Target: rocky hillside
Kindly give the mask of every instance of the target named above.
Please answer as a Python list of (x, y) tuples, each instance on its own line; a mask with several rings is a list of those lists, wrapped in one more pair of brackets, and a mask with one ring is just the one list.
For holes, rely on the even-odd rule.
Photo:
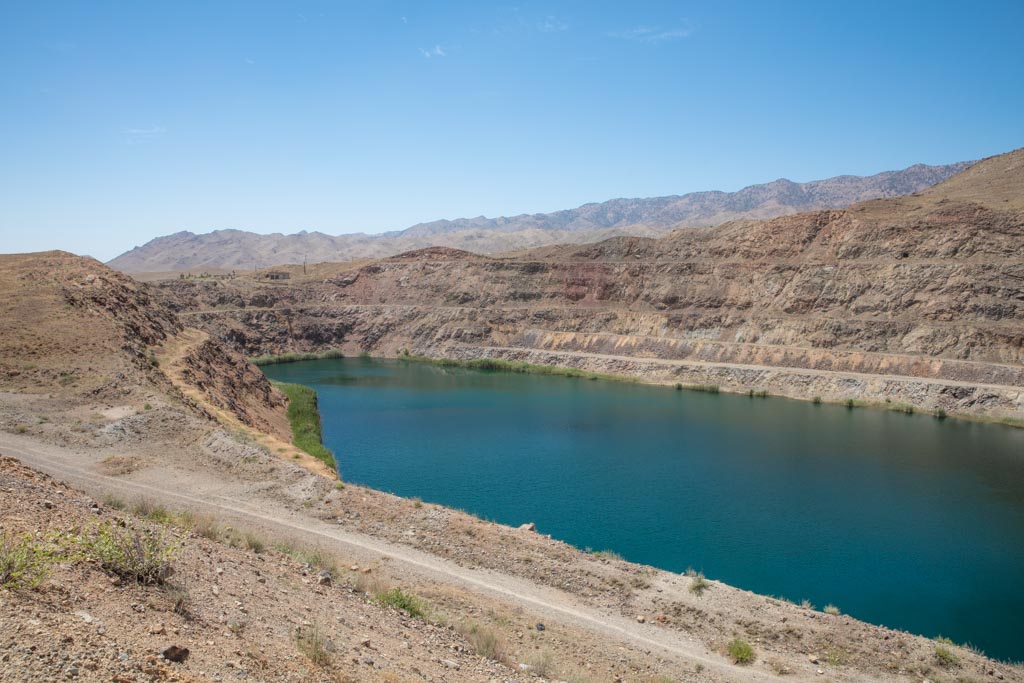
[(498, 357), (638, 375), (654, 381), (718, 385), (724, 390), (751, 391), (836, 401), (862, 400), (1010, 419), (1024, 418), (1024, 149), (984, 161), (933, 188), (908, 196), (860, 203), (843, 210), (811, 212), (764, 221), (736, 221), (711, 230), (681, 229), (659, 239), (619, 237), (591, 245), (542, 248), (513, 258), (491, 258), (456, 250), (428, 249), (351, 268), (321, 267), (308, 277), (273, 283), (248, 276), (225, 281), (177, 280), (162, 285), (186, 318), (247, 355), (339, 348), (393, 355), (404, 349), (420, 354), (464, 358)]
[(153, 295), (151, 288), (94, 260), (62, 252), (0, 256), (0, 313), (5, 323), (0, 329), (0, 390), (49, 396), (65, 402), (67, 407), (101, 404), (121, 412), (136, 412), (158, 404), (174, 405), (208, 418), (218, 416), (289, 442), (291, 433), (284, 415), (286, 400), (254, 366), (220, 342), (207, 340), (204, 334), (186, 329), (174, 312)]
[(716, 191), (643, 199), (616, 199), (552, 213), (493, 218), (478, 217), (422, 223), (401, 231), (377, 235), (355, 234), (332, 236), (316, 232), (310, 233), (261, 235), (238, 230), (222, 230), (200, 235), (184, 232), (157, 238), (112, 260), (109, 265), (127, 273), (147, 273), (208, 269), (248, 270), (282, 264), (310, 262), (335, 262), (384, 257), (411, 250), (435, 246), (448, 246), (485, 254), (507, 252), (553, 244), (592, 242), (618, 235), (657, 236), (679, 227), (709, 227), (733, 220), (770, 218), (810, 210), (842, 207), (869, 199), (900, 196), (924, 189), (967, 168), (972, 161), (940, 166), (915, 165), (900, 171), (883, 172), (869, 177), (843, 176), (800, 184), (782, 178), (768, 184), (754, 185), (732, 193)]

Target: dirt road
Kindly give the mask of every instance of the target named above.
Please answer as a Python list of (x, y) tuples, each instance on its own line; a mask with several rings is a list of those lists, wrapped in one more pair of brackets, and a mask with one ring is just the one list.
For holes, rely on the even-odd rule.
[[(128, 498), (145, 497), (175, 509), (186, 508), (213, 515), (223, 522), (246, 528), (253, 528), (320, 546), (365, 563), (387, 558), (388, 565), (400, 573), (410, 573), (424, 580), (443, 583), (459, 589), (485, 594), (537, 614), (539, 620), (584, 628), (598, 636), (620, 642), (642, 650), (658, 650), (666, 657), (701, 664), (724, 681), (767, 681), (775, 678), (759, 671), (735, 665), (697, 642), (653, 624), (640, 624), (616, 614), (602, 612), (580, 603), (574, 596), (515, 577), (491, 571), (467, 568), (429, 554), (337, 528), (319, 520), (281, 508), (268, 501), (237, 498), (229, 481), (206, 481), (197, 489), (194, 482), (175, 481), (173, 469), (159, 472), (162, 484), (157, 485), (152, 474), (146, 481), (131, 481), (98, 473), (78, 451), (8, 434), (0, 434), (0, 453), (13, 456), (30, 466), (96, 496), (108, 493)], [(787, 680), (811, 680), (795, 675)]]

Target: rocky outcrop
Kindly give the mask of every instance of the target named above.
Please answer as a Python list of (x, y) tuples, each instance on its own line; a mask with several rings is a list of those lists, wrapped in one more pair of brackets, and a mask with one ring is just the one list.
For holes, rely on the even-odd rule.
[(286, 400), (253, 365), (229, 346), (184, 326), (175, 311), (157, 291), (92, 259), (61, 252), (0, 256), (0, 300), (5, 318), (0, 334), (0, 388), (25, 392), (56, 391), (76, 400), (89, 401), (100, 399), (147, 406), (158, 395), (189, 406), (197, 413), (210, 418), (209, 406), (227, 413), (241, 424), (291, 440), (284, 414)]

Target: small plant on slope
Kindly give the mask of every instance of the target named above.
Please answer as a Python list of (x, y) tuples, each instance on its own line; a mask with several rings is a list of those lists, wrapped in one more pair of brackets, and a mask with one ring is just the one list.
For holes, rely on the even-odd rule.
[(727, 650), (729, 655), (736, 664), (747, 665), (753, 663), (757, 658), (751, 645), (742, 639), (735, 638), (727, 644)]

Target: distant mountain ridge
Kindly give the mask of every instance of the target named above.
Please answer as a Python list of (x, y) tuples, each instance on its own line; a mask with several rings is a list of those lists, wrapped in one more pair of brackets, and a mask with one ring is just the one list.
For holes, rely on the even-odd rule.
[(586, 243), (622, 235), (655, 237), (681, 227), (710, 227), (738, 219), (763, 219), (815, 210), (840, 208), (865, 200), (900, 196), (923, 190), (973, 165), (972, 161), (939, 166), (915, 165), (899, 171), (889, 171), (869, 176), (840, 176), (801, 184), (784, 179), (744, 188), (736, 192), (706, 191), (673, 196), (638, 199), (621, 198), (554, 212), (493, 218), (479, 217), (421, 223), (400, 231), (372, 235), (361, 233), (333, 236), (318, 232), (264, 235), (240, 230), (220, 230), (204, 234), (181, 232), (157, 238), (110, 261), (109, 266), (130, 273), (181, 271), (198, 269), (240, 269), (302, 262), (347, 261), (365, 258), (378, 258), (432, 246), (446, 246), (484, 254), (505, 252), (563, 243)]

